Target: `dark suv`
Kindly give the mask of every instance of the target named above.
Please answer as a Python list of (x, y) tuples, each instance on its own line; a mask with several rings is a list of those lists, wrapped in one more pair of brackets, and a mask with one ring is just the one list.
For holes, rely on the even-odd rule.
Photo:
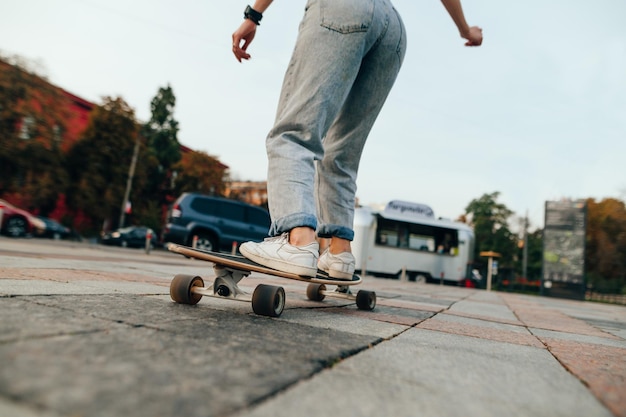
[(194, 246), (199, 249), (215, 251), (231, 251), (233, 246), (248, 241), (260, 241), (267, 237), (270, 224), (270, 218), (267, 210), (238, 201), (194, 193), (184, 193), (177, 200), (169, 211), (167, 222), (163, 232), (163, 242), (171, 242), (189, 246), (193, 245), (194, 237), (198, 237)]

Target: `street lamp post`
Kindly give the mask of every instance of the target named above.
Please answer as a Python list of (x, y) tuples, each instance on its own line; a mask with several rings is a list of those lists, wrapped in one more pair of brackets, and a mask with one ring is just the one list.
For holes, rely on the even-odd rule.
[(140, 142), (139, 135), (137, 135), (130, 167), (129, 166), (129, 170), (124, 198), (122, 204), (118, 228), (122, 228), (124, 226), (125, 216), (129, 200), (132, 184), (137, 162)]

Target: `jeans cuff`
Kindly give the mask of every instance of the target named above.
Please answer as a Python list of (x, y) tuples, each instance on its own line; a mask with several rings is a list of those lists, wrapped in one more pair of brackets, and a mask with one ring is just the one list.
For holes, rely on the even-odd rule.
[(320, 238), (328, 238), (335, 237), (345, 239), (351, 241), (354, 239), (354, 231), (351, 229), (343, 226), (335, 225), (330, 225), (326, 224), (326, 225), (321, 226), (317, 233)]
[(289, 232), (292, 229), (296, 227), (309, 227), (315, 230), (317, 227), (317, 221), (316, 217), (307, 213), (296, 213), (281, 218), (275, 221), (273, 221), (270, 227), (269, 234), (271, 236), (277, 236), (283, 233)]

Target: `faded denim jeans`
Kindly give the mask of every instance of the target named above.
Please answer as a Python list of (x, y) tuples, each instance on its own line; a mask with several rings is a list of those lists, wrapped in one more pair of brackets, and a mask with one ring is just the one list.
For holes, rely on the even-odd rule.
[(294, 51), (283, 82), (275, 123), (267, 138), (266, 145), (268, 157), (268, 199), (272, 223), (269, 235), (275, 236), (299, 226), (307, 226), (316, 229), (319, 237), (337, 237), (353, 241), (353, 223), (356, 192), (356, 178), (362, 151), (368, 135), (395, 81), (404, 57), (406, 46), (406, 34), (402, 21), (389, 0), (308, 0)]

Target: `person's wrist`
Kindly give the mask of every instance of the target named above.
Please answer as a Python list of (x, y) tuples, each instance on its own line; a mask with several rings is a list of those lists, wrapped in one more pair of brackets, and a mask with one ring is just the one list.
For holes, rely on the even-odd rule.
[(250, 20), (256, 24), (256, 25), (260, 25), (260, 22), (263, 16), (262, 13), (259, 12), (255, 10), (249, 5), (245, 8), (244, 15), (244, 19), (246, 19)]
[(460, 27), (459, 28), (460, 36), (463, 38), (467, 39), (470, 37), (471, 33), (471, 29), (469, 25), (464, 25)]

